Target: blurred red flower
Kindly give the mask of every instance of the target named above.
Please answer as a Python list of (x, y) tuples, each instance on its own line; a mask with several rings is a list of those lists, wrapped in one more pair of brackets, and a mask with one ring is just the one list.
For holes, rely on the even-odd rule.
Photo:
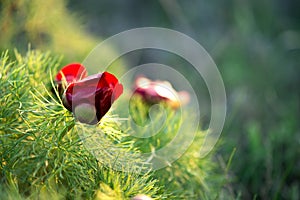
[(134, 93), (139, 95), (142, 96), (143, 100), (151, 104), (162, 102), (164, 102), (171, 106), (171, 107), (175, 109), (189, 102), (190, 97), (188, 92), (184, 91), (177, 92), (172, 86), (170, 82), (166, 81), (163, 81), (159, 80), (153, 81), (143, 76), (140, 76), (136, 78), (135, 83), (135, 89)]

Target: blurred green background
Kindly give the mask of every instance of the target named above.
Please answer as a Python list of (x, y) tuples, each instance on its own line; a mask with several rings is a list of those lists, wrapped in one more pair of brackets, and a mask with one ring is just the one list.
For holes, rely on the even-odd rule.
[[(13, 0), (15, 1), (2, 0), (0, 4), (0, 50), (17, 48), (20, 52), (25, 52), (30, 42), (31, 47), (53, 52), (64, 56), (63, 62), (81, 62), (94, 47), (104, 39), (120, 32), (133, 28), (149, 26), (155, 26), (173, 29), (189, 35), (201, 44), (209, 53), (219, 68), (225, 84), (228, 102), (228, 113), (224, 129), (221, 136), (222, 141), (216, 161), (226, 160), (235, 147), (236, 151), (231, 165), (229, 177), (231, 184), (227, 186), (236, 198), (247, 199), (300, 199), (300, 125), (300, 68), (300, 2), (289, 0), (251, 0), (204, 1), (198, 0), (183, 1), (175, 0), (145, 1), (133, 0), (126, 1), (90, 0), (86, 1), (74, 0), (62, 1), (58, 0), (40, 1)], [(130, 53), (127, 65), (128, 67), (143, 63), (152, 62), (164, 63), (173, 66), (184, 74), (189, 74), (188, 64), (176, 56), (148, 50)], [(209, 101), (203, 100), (203, 127), (205, 127), (209, 118)], [(202, 82), (198, 90), (200, 101), (209, 97)], [(199, 77), (191, 77), (193, 87), (197, 86)]]

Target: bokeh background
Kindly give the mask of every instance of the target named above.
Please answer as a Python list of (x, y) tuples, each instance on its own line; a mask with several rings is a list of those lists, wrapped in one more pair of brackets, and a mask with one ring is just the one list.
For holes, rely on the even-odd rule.
[[(217, 155), (215, 160), (222, 165), (223, 160), (227, 160), (232, 152), (236, 149), (230, 168), (228, 189), (233, 193), (236, 198), (245, 199), (300, 199), (300, 193), (300, 93), (300, 2), (289, 0), (241, 0), (211, 1), (193, 0), (187, 1), (171, 0), (149, 1), (132, 0), (126, 1), (118, 0), (112, 1), (104, 0), (100, 1), (94, 0), (83, 1), (77, 0), (52, 0), (46, 1), (30, 0), (1, 0), (0, 7), (0, 50), (15, 49), (24, 53), (29, 48), (36, 48), (64, 56), (62, 62), (81, 62), (94, 47), (104, 39), (120, 32), (133, 28), (150, 26), (170, 28), (189, 35), (201, 44), (209, 53), (219, 68), (225, 84), (228, 101), (228, 113)], [(185, 75), (190, 74), (188, 63), (177, 57), (166, 53), (145, 50), (129, 54), (125, 66), (129, 67), (148, 62), (156, 62), (173, 66)], [(200, 77), (190, 77), (192, 84), (198, 91), (198, 97), (205, 99), (209, 97), (204, 84), (197, 82)], [(202, 108), (204, 115), (202, 122), (204, 129), (209, 118), (209, 101), (203, 100)]]

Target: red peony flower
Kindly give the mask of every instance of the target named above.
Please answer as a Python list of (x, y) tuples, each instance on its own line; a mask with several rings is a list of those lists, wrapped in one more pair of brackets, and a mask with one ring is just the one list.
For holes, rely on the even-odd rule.
[(70, 84), (77, 81), (82, 79), (86, 77), (88, 75), (84, 66), (78, 63), (72, 63), (63, 67), (56, 76), (55, 79), (56, 82), (58, 86), (58, 90), (60, 94), (62, 94), (65, 88)]
[(102, 73), (93, 75), (87, 77), (87, 72), (84, 66), (78, 63), (73, 63), (63, 67), (57, 75), (56, 74), (55, 80), (58, 86), (59, 93), (63, 95), (62, 98), (64, 106), (75, 115), (76, 118), (81, 122), (91, 124), (95, 124), (107, 113), (111, 106), (114, 101), (122, 94), (123, 90), (123, 86), (119, 83), (117, 78), (113, 75), (107, 72)]
[(114, 101), (122, 94), (123, 90), (123, 86), (119, 83), (117, 78), (113, 75), (107, 72), (103, 72), (105, 73), (96, 74), (85, 78), (76, 82), (71, 83), (67, 88), (63, 96), (63, 101), (64, 105), (69, 111), (73, 111), (76, 118), (81, 122), (89, 124), (95, 124), (107, 113), (111, 106)]
[(151, 80), (142, 76), (139, 76), (135, 81), (135, 89), (134, 93), (140, 95), (147, 102), (151, 104), (162, 102), (164, 102), (171, 106), (171, 107), (176, 109), (182, 105), (186, 104), (189, 100), (189, 96), (188, 92), (184, 91), (177, 92), (168, 81), (159, 81), (161, 80), (153, 81)]

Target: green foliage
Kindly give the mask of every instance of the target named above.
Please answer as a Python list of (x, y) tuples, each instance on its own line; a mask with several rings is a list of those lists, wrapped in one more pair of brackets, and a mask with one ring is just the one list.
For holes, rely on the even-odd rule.
[[(95, 129), (86, 127), (81, 124), (75, 126), (74, 118), (63, 106), (59, 97), (51, 94), (49, 83), (59, 64), (58, 59), (36, 51), (29, 51), (24, 58), (16, 52), (16, 61), (10, 61), (7, 52), (2, 55), (1, 62), (0, 84), (1, 86), (0, 135), (1, 147), (0, 152), (1, 166), (0, 171), (1, 189), (7, 191), (2, 194), (3, 199), (16, 198), (38, 198), (45, 199), (54, 195), (57, 199), (68, 198), (90, 199), (99, 198), (104, 195), (113, 198), (126, 199), (140, 193), (144, 193), (155, 198), (164, 198), (160, 194), (156, 181), (147, 173), (140, 175), (134, 172), (125, 172), (113, 171), (108, 167), (113, 165), (117, 155), (127, 152), (132, 149), (131, 144), (125, 145), (117, 141), (126, 135), (118, 130), (116, 126), (108, 125), (110, 117), (99, 126), (97, 133), (103, 145), (102, 152), (108, 151), (114, 158), (102, 160), (105, 164), (98, 161), (94, 155), (84, 146), (84, 140), (79, 137), (79, 130), (84, 130), (88, 134), (95, 133)], [(104, 149), (105, 144), (111, 144), (118, 143), (118, 148)], [(135, 159), (134, 154), (131, 159)]]
[[(101, 38), (93, 36), (84, 30), (84, 27), (81, 23), (81, 17), (70, 12), (66, 7), (66, 0), (50, 0), (42, 3), (38, 0), (13, 0), (4, 0), (0, 2), (0, 28), (1, 32), (0, 43), (0, 51), (17, 48), (20, 52), (25, 54), (28, 48), (28, 44), (34, 49), (40, 49), (44, 51), (51, 51), (58, 55), (64, 55), (63, 60), (65, 62), (82, 62), (88, 55), (102, 40)], [(97, 64), (100, 67), (106, 67), (103, 63), (107, 63), (116, 53), (115, 49), (106, 46), (103, 54), (97, 58)], [(125, 68), (124, 63), (119, 59), (113, 63), (112, 72), (117, 73), (121, 73)]]
[[(172, 195), (168, 198), (181, 199), (214, 199), (221, 195), (223, 185), (226, 182), (224, 174), (225, 172), (218, 169), (218, 166), (213, 159), (214, 152), (203, 158), (199, 154), (201, 146), (202, 146), (206, 135), (206, 131), (196, 131), (194, 139), (188, 149), (183, 152), (179, 159), (172, 163), (169, 163), (168, 161), (158, 157), (155, 152), (167, 146), (175, 137), (179, 137), (182, 145), (186, 141), (186, 136), (183, 132), (179, 133), (179, 130), (183, 123), (187, 123), (190, 117), (192, 112), (187, 109), (175, 110), (166, 104), (163, 103), (154, 105), (147, 104), (137, 95), (131, 98), (130, 109), (132, 120), (143, 128), (135, 128), (135, 132), (130, 128), (132, 137), (126, 138), (134, 141), (134, 146), (143, 153), (151, 153), (151, 158), (153, 162), (166, 162), (166, 167), (165, 167), (154, 172), (153, 177), (159, 180), (159, 184), (165, 187), (166, 191)], [(227, 199), (233, 198), (231, 195), (226, 194)], [(176, 151), (170, 152), (170, 156), (176, 153)], [(178, 150), (183, 147), (177, 146)], [(132, 122), (129, 121), (129, 128)], [(143, 127), (148, 124), (147, 128)], [(180, 138), (179, 134), (183, 134)]]
[[(132, 136), (130, 124), (126, 132), (121, 130), (122, 123), (118, 121), (116, 117), (108, 113), (97, 126), (84, 125), (75, 121), (71, 113), (63, 106), (57, 90), (53, 83), (52, 77), (58, 70), (60, 59), (37, 51), (29, 51), (24, 57), (15, 51), (15, 61), (8, 57), (8, 52), (3, 53), (1, 59), (0, 83), (1, 87), (0, 109), (0, 183), (1, 199), (106, 199), (128, 199), (138, 194), (145, 194), (155, 199), (188, 199), (192, 198), (211, 199), (219, 193), (224, 182), (224, 177), (221, 172), (216, 170), (216, 165), (212, 159), (213, 154), (201, 159), (197, 153), (205, 135), (202, 131), (197, 132), (194, 142), (181, 158), (167, 167), (154, 172), (150, 172), (140, 154), (155, 148), (162, 148), (175, 136), (182, 119), (180, 113), (162, 105), (166, 110), (166, 122), (158, 134), (152, 137), (142, 140)], [(147, 119), (149, 107), (139, 99), (131, 103), (131, 111), (133, 116), (143, 124)], [(153, 117), (155, 123), (159, 122), (160, 117), (154, 110)]]
[[(237, 180), (248, 184), (243, 184), (241, 188), (245, 196), (250, 195), (247, 191), (251, 191), (255, 194), (261, 196), (267, 196), (273, 199), (299, 199), (299, 186), (300, 188), (299, 180), (300, 174), (296, 167), (298, 158), (300, 153), (297, 143), (293, 143), (290, 141), (297, 141), (297, 134), (291, 134), (296, 128), (297, 118), (288, 118), (278, 124), (278, 127), (270, 132), (267, 140), (264, 135), (265, 134), (259, 124), (254, 122), (250, 123), (248, 129), (247, 138), (248, 144), (242, 149), (247, 155), (247, 161), (243, 162), (235, 163), (234, 168), (240, 169), (237, 172)], [(237, 152), (237, 156), (241, 156), (241, 152)], [(261, 185), (264, 179), (265, 184)], [(254, 179), (253, 174), (257, 174)]]
[(5, 0), (1, 2), (1, 13), (0, 11), (1, 18), (0, 25), (2, 32), (2, 36), (0, 40), (1, 43), (0, 48), (3, 50), (9, 48), (18, 48), (25, 52), (29, 43), (31, 43), (32, 47), (47, 50), (51, 49), (58, 53), (63, 53), (67, 58), (78, 59), (83, 59), (83, 56), (87, 54), (96, 43), (96, 39), (95, 39), (83, 32), (81, 27), (77, 21), (75, 16), (70, 16), (70, 14), (64, 5), (64, 1), (54, 0), (47, 1), (42, 4), (38, 1), (35, 0), (31, 1), (17, 0), (15, 1)]
[[(232, 171), (235, 175), (235, 182), (234, 186), (236, 193), (240, 192), (242, 197), (246, 199), (299, 199), (299, 192), (300, 184), (299, 173), (296, 169), (299, 164), (299, 133), (299, 78), (295, 76), (298, 72), (299, 54), (299, 43), (295, 43), (299, 38), (299, 25), (293, 22), (294, 18), (291, 12), (299, 3), (293, 2), (285, 3), (278, 1), (273, 2), (269, 1), (252, 1), (244, 5), (233, 3), (233, 26), (228, 34), (223, 37), (224, 45), (215, 56), (218, 63), (226, 85), (229, 102), (228, 116), (223, 139), (227, 144), (223, 152), (229, 154), (233, 147), (237, 148), (236, 154), (232, 164)], [(281, 20), (286, 20), (291, 23), (280, 23)], [(294, 23), (294, 27), (290, 26)]]

